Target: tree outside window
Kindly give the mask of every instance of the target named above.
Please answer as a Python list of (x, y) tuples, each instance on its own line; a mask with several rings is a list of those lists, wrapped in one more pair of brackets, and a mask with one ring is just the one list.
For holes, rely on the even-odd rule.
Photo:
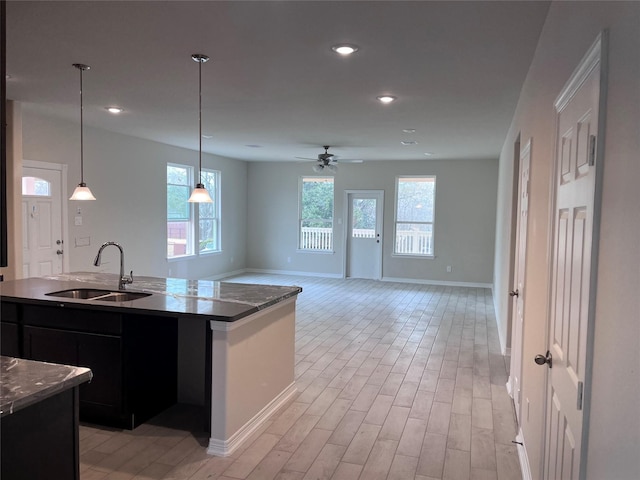
[(305, 177), (301, 179), (300, 188), (299, 249), (304, 250), (333, 251), (333, 223), (334, 201), (334, 186), (333, 177)]
[(434, 256), (433, 236), (435, 203), (435, 188), (436, 180), (435, 176), (414, 176), (412, 177), (397, 177), (396, 188), (396, 214), (395, 231), (394, 254), (403, 255)]

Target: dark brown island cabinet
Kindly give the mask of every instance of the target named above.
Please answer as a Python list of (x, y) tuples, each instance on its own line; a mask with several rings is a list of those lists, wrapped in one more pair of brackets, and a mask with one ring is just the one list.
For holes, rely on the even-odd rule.
[(177, 402), (177, 322), (175, 318), (97, 310), (71, 304), (34, 305), (2, 301), (2, 354), (29, 359), (91, 368), (93, 380), (79, 387), (79, 413), (82, 421), (126, 429), (134, 428)]
[(0, 394), (1, 434), (0, 479), (7, 480), (62, 479), (69, 480), (79, 480), (79, 432), (78, 403), (80, 386), (91, 379), (90, 369), (26, 360), (12, 357), (0, 356), (2, 390)]

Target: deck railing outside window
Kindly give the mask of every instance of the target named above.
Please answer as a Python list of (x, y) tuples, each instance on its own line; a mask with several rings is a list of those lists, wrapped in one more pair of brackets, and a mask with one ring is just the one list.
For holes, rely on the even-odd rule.
[[(396, 236), (397, 245), (395, 250), (396, 254), (427, 254), (433, 251), (432, 246), (432, 236), (430, 233), (418, 232), (398, 232)], [(333, 242), (333, 232), (331, 228), (301, 227), (301, 249), (318, 250), (332, 250)], [(375, 230), (371, 229), (353, 229), (353, 236), (357, 238), (375, 238)]]
[(304, 250), (322, 250), (331, 251), (333, 247), (333, 230), (330, 228), (306, 227), (301, 227), (301, 238), (300, 247)]

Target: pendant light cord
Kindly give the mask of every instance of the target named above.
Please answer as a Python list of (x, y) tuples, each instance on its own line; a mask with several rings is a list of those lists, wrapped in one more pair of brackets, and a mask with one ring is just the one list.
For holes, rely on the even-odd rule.
[(200, 58), (198, 62), (199, 64), (199, 183), (202, 184), (202, 114), (201, 109), (202, 111), (201, 102), (202, 95), (201, 80), (201, 69), (203, 61)]
[(79, 67), (80, 75), (80, 110), (81, 132), (81, 137), (80, 141), (81, 145), (81, 184), (84, 185), (83, 168), (83, 70), (85, 70), (81, 67)]

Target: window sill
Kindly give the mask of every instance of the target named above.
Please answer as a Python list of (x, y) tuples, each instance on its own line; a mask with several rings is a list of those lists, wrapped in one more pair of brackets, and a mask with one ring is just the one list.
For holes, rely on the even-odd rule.
[(177, 256), (171, 257), (167, 257), (167, 262), (174, 262), (179, 261), (192, 259), (196, 257), (196, 255), (194, 254), (188, 254), (186, 255)]
[(305, 253), (318, 254), (322, 254), (327, 255), (327, 254), (331, 255), (335, 254), (335, 251), (331, 250), (310, 250), (298, 249), (297, 248), (296, 253)]
[(202, 252), (201, 253), (200, 251), (199, 256), (203, 256), (218, 255), (223, 253), (222, 250), (210, 250)]
[(391, 254), (392, 258), (396, 258), (417, 259), (425, 259), (432, 260), (436, 258), (435, 255), (427, 255), (407, 254)]

